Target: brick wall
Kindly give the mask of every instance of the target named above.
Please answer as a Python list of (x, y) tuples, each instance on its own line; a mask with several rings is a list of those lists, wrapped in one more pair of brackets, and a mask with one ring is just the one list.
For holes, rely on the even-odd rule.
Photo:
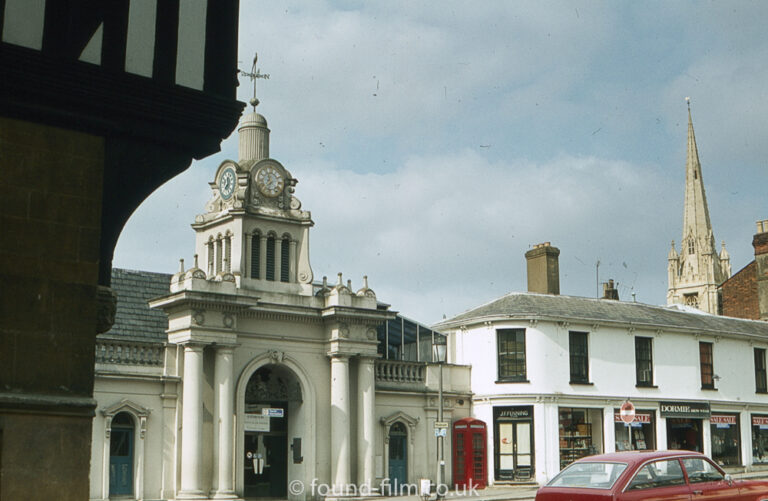
[(760, 319), (760, 313), (758, 299), (758, 292), (756, 276), (756, 264), (754, 260), (750, 263), (721, 285), (722, 299), (723, 315), (733, 317), (757, 320)]

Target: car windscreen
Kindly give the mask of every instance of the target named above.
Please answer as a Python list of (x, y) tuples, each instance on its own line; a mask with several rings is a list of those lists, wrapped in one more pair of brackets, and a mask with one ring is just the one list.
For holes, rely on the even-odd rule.
[(627, 468), (627, 463), (605, 462), (576, 462), (566, 468), (550, 481), (547, 485), (553, 487), (573, 487), (603, 489), (610, 489), (614, 484), (621, 474)]

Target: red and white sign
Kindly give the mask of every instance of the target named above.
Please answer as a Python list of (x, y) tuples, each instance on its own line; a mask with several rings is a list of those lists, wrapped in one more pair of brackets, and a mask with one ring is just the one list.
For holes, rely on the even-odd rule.
[(624, 423), (629, 424), (633, 422), (635, 417), (635, 408), (631, 401), (627, 400), (621, 405), (620, 412), (621, 419)]
[(736, 415), (710, 415), (710, 424), (719, 424), (736, 425)]
[[(632, 423), (636, 423), (651, 424), (651, 414), (646, 414), (636, 413), (632, 422)], [(619, 423), (620, 422), (624, 422), (622, 418), (620, 413), (614, 413), (615, 422)]]
[(753, 416), (752, 419), (752, 423), (753, 425), (762, 426), (768, 426), (768, 417), (761, 417)]

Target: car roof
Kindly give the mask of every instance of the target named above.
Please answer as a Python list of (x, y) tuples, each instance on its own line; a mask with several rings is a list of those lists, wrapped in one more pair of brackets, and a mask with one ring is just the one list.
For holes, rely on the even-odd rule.
[(601, 454), (587, 457), (580, 459), (579, 462), (621, 462), (630, 464), (641, 463), (650, 460), (672, 457), (690, 456), (703, 457), (702, 453), (683, 450), (666, 450), (664, 451), (627, 451)]

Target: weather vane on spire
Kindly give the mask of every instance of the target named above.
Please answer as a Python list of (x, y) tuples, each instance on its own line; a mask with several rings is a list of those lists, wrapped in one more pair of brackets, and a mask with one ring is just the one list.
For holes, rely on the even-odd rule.
[(256, 96), (256, 85), (257, 79), (269, 79), (270, 75), (268, 74), (262, 74), (259, 69), (256, 68), (258, 55), (254, 53), (252, 68), (250, 73), (246, 72), (242, 70), (238, 69), (238, 72), (242, 75), (248, 77), (252, 80), (253, 84), (253, 96), (249, 102), (253, 107), (255, 113), (256, 106), (260, 103)]
[(690, 110), (690, 97), (685, 97), (686, 102), (689, 110)]

